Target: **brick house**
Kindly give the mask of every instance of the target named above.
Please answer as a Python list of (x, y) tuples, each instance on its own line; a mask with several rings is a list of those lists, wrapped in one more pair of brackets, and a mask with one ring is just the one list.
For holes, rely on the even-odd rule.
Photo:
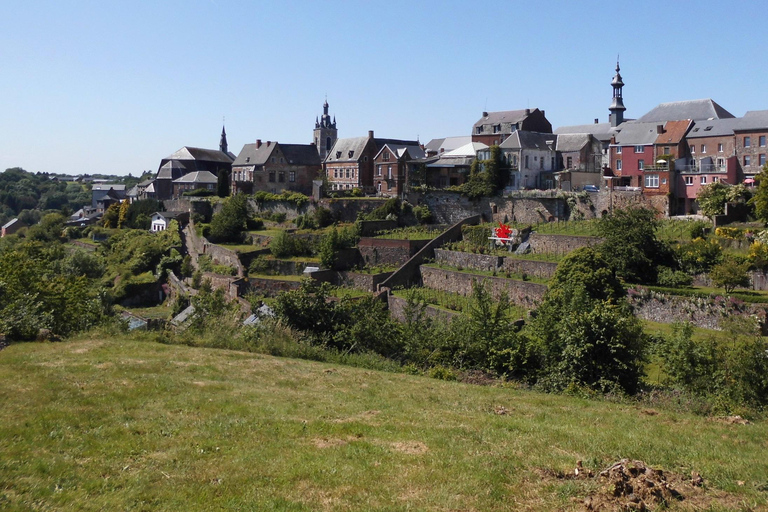
[(652, 160), (644, 166), (642, 185), (643, 194), (648, 196), (661, 195), (668, 195), (674, 192), (676, 183), (676, 165), (687, 161), (688, 155), (688, 149), (685, 137), (693, 125), (692, 120), (679, 120), (656, 124), (656, 131), (657, 135), (654, 145), (654, 155)]
[(656, 122), (644, 123), (633, 121), (629, 121), (621, 124), (619, 129), (610, 142), (611, 168), (618, 179), (614, 185), (639, 189), (643, 187), (645, 165), (652, 165), (655, 161), (655, 143), (658, 136), (657, 128), (660, 124)]
[(393, 146), (420, 147), (419, 141), (374, 138), (374, 131), (369, 131), (367, 137), (345, 138), (337, 139), (324, 162), (324, 170), (330, 190), (349, 190), (357, 188), (366, 193), (373, 193), (377, 190), (374, 186), (374, 159), (385, 145), (389, 144)]
[(521, 130), (544, 133), (552, 133), (551, 123), (546, 119), (544, 110), (530, 109), (507, 111), (483, 112), (481, 117), (472, 127), (472, 142), (480, 142), (489, 146), (502, 144), (513, 132)]
[(245, 145), (233, 164), (231, 178), (231, 190), (233, 194), (240, 192), (249, 193), (260, 191), (279, 193), (285, 190), (295, 191), (308, 195), (312, 193), (312, 182), (322, 170), (322, 165), (316, 146), (312, 144), (281, 144), (277, 142), (268, 141), (264, 143), (259, 139), (254, 143)]
[(373, 184), (378, 194), (389, 196), (397, 196), (405, 192), (408, 175), (409, 162), (424, 158), (425, 154), (423, 149), (417, 145), (409, 145), (385, 144), (374, 158), (374, 171)]
[(425, 159), (424, 162), (426, 173), (425, 180), (428, 187), (441, 189), (451, 186), (457, 186), (465, 183), (470, 171), (471, 164), (477, 157), (478, 152), (488, 149), (488, 146), (479, 142), (470, 142), (462, 146)]
[(766, 162), (766, 156), (768, 152), (767, 140), (768, 136), (768, 110), (761, 111), (748, 111), (734, 127), (736, 151), (743, 178), (752, 178), (761, 171)]

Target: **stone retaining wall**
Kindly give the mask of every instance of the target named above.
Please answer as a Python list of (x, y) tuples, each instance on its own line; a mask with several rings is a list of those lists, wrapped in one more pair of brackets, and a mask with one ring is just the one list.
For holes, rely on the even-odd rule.
[(474, 270), (507, 272), (520, 275), (524, 274), (545, 279), (551, 278), (557, 267), (557, 263), (553, 262), (520, 259), (502, 256), (486, 255), (438, 249), (435, 252), (435, 261), (454, 267)]
[(488, 290), (495, 298), (499, 298), (505, 292), (512, 303), (529, 308), (534, 308), (539, 304), (547, 290), (546, 286), (541, 284), (489, 276), (478, 275), (426, 266), (421, 266), (421, 272), (423, 287), (468, 296), (472, 293), (473, 282), (481, 282), (485, 284)]
[(558, 264), (554, 262), (550, 262), (533, 260), (528, 260), (513, 258), (507, 258), (505, 257), (502, 264), (501, 271), (508, 272), (519, 275), (526, 275), (544, 279), (550, 279), (554, 274), (557, 268)]
[[(406, 299), (390, 294), (387, 296), (388, 302), (388, 307), (391, 317), (401, 322), (406, 322), (405, 310), (407, 303)], [(451, 320), (456, 316), (461, 314), (457, 312), (452, 312), (430, 306), (426, 306), (424, 313), (428, 317), (436, 319), (439, 321), (447, 322)]]
[(399, 266), (403, 264), (422, 248), (429, 243), (429, 240), (399, 240), (393, 239), (361, 238), (358, 243), (358, 249), (366, 265), (394, 265)]
[(602, 238), (587, 236), (559, 235), (549, 234), (541, 234), (533, 232), (528, 239), (531, 248), (531, 252), (536, 253), (558, 254), (562, 255), (567, 254), (576, 249), (583, 247), (593, 246), (601, 242)]

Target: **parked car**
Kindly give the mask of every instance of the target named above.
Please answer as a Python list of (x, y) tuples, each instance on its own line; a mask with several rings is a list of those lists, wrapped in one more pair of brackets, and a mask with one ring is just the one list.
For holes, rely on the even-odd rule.
[(599, 192), (599, 187), (595, 185), (585, 185), (583, 188), (584, 191), (591, 192)]

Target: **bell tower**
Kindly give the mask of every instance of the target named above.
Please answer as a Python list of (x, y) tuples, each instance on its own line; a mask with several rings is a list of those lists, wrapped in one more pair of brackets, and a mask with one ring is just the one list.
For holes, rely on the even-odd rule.
[(610, 121), (611, 127), (615, 127), (624, 122), (624, 112), (626, 109), (623, 103), (622, 89), (624, 85), (620, 72), (620, 68), (618, 58), (617, 59), (616, 74), (611, 83), (613, 90), (613, 96), (611, 105), (609, 109), (610, 113), (609, 117)]
[(330, 151), (337, 139), (337, 132), (335, 115), (332, 120), (329, 111), (329, 105), (326, 98), (323, 107), (323, 114), (318, 120), (317, 117), (313, 134), (313, 141), (317, 148), (321, 160), (325, 160)]

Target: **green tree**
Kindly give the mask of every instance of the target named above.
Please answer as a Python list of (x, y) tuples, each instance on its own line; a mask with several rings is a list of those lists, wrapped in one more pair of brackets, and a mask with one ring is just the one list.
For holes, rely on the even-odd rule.
[(226, 199), (222, 208), (218, 213), (214, 214), (211, 221), (210, 236), (211, 240), (215, 242), (238, 242), (242, 241), (248, 215), (247, 195), (238, 194)]
[(731, 257), (726, 257), (723, 261), (712, 268), (709, 274), (713, 284), (717, 287), (723, 287), (726, 294), (732, 293), (736, 287), (748, 287), (750, 284), (750, 278), (748, 272), (750, 264), (748, 261), (742, 263)]
[(321, 238), (319, 249), (319, 254), (321, 265), (328, 269), (333, 269), (337, 260), (337, 253), (341, 246), (339, 234), (335, 226), (326, 234)]
[(127, 216), (130, 206), (129, 200), (123, 200), (121, 204), (120, 203), (117, 225), (118, 228), (122, 228), (127, 227)]
[(711, 217), (725, 213), (725, 204), (729, 202), (732, 203), (745, 203), (751, 198), (750, 190), (746, 188), (743, 184), (731, 185), (720, 182), (715, 182), (701, 188), (697, 196), (697, 201), (700, 211), (705, 215)]
[(599, 235), (605, 240), (599, 247), (599, 251), (602, 256), (616, 272), (618, 276), (629, 282), (636, 283), (652, 283), (656, 281), (657, 267), (672, 260), (671, 250), (667, 245), (657, 239), (656, 234), (659, 224), (656, 211), (641, 207), (615, 210), (613, 213), (599, 220), (597, 227)]
[(230, 192), (230, 173), (225, 170), (226, 169), (221, 169), (218, 174), (217, 179), (217, 195), (222, 198), (229, 196)]
[(112, 203), (107, 209), (104, 213), (102, 219), (102, 226), (109, 228), (115, 228), (118, 226), (120, 209), (120, 203)]
[(581, 248), (566, 256), (559, 264), (546, 295), (535, 313), (535, 319), (526, 331), (536, 344), (538, 356), (541, 361), (540, 382), (545, 388), (561, 390), (573, 385), (586, 387), (604, 392), (619, 390), (632, 394), (638, 389), (645, 357), (645, 337), (638, 319), (634, 316), (624, 296), (623, 288), (607, 261), (592, 248)]
[(757, 218), (764, 222), (768, 222), (768, 164), (765, 164), (760, 173), (755, 176), (755, 179), (757, 183), (757, 189), (755, 190), (750, 202), (753, 207)]

